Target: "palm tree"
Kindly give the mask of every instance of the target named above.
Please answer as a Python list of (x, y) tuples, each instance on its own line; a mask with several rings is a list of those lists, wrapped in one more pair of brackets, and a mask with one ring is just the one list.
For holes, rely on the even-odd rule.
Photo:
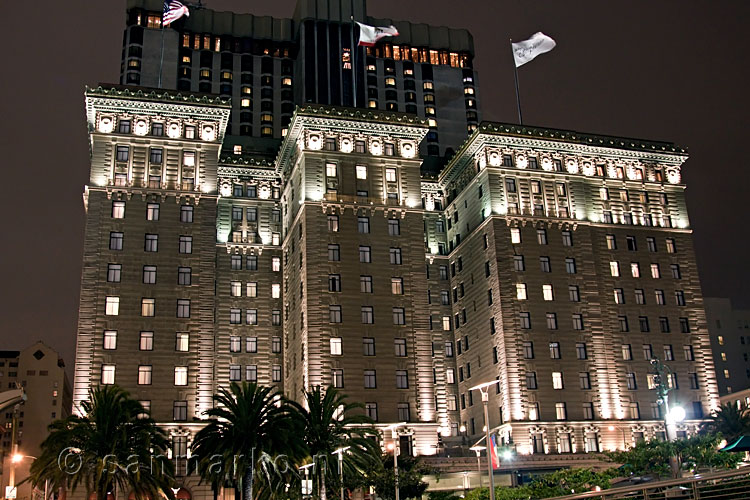
[(38, 487), (49, 481), (53, 489), (68, 487), (74, 492), (81, 484), (90, 492), (95, 492), (97, 500), (104, 500), (108, 492), (116, 487), (123, 491), (133, 490), (137, 499), (156, 498), (161, 494), (170, 499), (174, 498), (171, 488), (174, 484), (173, 464), (167, 457), (168, 439), (139, 402), (130, 398), (126, 390), (114, 385), (90, 388), (88, 400), (81, 403), (82, 416), (73, 415), (54, 422), (49, 427), (50, 433), (41, 446), (41, 454), (31, 467), (29, 480)]
[(750, 434), (750, 413), (747, 408), (740, 409), (734, 404), (728, 403), (721, 406), (709, 419), (704, 425), (704, 430), (711, 432), (720, 433), (730, 444), (740, 437), (746, 434)]
[(299, 437), (299, 424), (293, 410), (276, 390), (251, 383), (240, 384), (233, 382), (228, 389), (222, 389), (213, 397), (215, 406), (205, 413), (210, 419), (208, 424), (196, 434), (192, 447), (192, 454), (198, 458), (197, 469), (203, 479), (215, 485), (230, 481), (241, 486), (243, 500), (253, 500), (253, 484), (256, 467), (267, 470), (269, 459), (283, 455), (295, 458), (303, 456), (303, 444)]
[[(326, 500), (326, 475), (334, 484), (338, 482), (335, 469), (327, 467), (327, 459), (337, 460), (336, 450), (348, 446), (349, 448), (344, 456), (344, 472), (348, 475), (360, 475), (366, 470), (377, 465), (379, 461), (380, 449), (375, 438), (377, 432), (372, 426), (372, 420), (361, 412), (363, 404), (347, 402), (347, 397), (335, 388), (322, 389), (319, 385), (304, 393), (304, 406), (296, 402), (292, 403), (297, 409), (304, 423), (304, 440), (307, 446), (310, 458), (315, 464), (315, 471), (320, 466), (319, 482), (319, 494), (321, 500)], [(319, 466), (318, 461), (323, 461)]]

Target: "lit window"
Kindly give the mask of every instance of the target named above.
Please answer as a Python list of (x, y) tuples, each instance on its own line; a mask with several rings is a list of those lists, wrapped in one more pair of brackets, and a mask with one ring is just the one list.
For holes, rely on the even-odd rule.
[(367, 166), (363, 165), (357, 165), (356, 168), (356, 178), (359, 179), (367, 179)]
[(119, 315), (119, 306), (120, 298), (112, 296), (107, 296), (105, 300), (105, 315), (109, 315), (114, 316)]
[(189, 333), (177, 333), (175, 341), (175, 351), (182, 352), (189, 352)]
[(551, 284), (546, 284), (544, 285), (543, 286), (543, 296), (545, 301), (550, 301), (554, 300), (553, 292), (553, 288)]
[(451, 320), (450, 316), (443, 316), (442, 319), (442, 325), (443, 331), (450, 331), (451, 329)]
[(140, 365), (138, 369), (138, 385), (151, 385), (152, 381), (152, 365)]
[(125, 215), (125, 201), (112, 201), (112, 218), (119, 219), (123, 219)]
[(652, 263), (650, 266), (652, 278), (656, 279), (660, 278), (660, 268), (658, 263)]
[(611, 261), (610, 264), (610, 270), (611, 276), (615, 277), (619, 277), (620, 275), (620, 271), (619, 262), (615, 261)]
[(101, 370), (101, 385), (110, 385), (115, 383), (115, 365), (102, 365)]
[(281, 288), (280, 284), (272, 284), (272, 298), (280, 298)]
[(521, 242), (521, 238), (520, 229), (518, 228), (512, 228), (510, 229), (511, 237), (511, 243), (516, 244), (520, 244)]
[(146, 317), (153, 317), (155, 314), (155, 298), (143, 298), (141, 306), (141, 316)]
[(389, 182), (396, 182), (397, 180), (396, 169), (394, 168), (386, 168), (386, 181)]
[(336, 177), (337, 175), (337, 167), (335, 163), (326, 163), (326, 176), (329, 177)]
[(631, 262), (631, 271), (632, 277), (637, 278), (641, 277), (640, 276), (640, 270), (639, 263), (635, 262)]
[(563, 377), (562, 372), (552, 372), (553, 389), (563, 389)]
[(526, 300), (527, 298), (527, 288), (525, 283), (517, 283), (516, 286), (516, 291), (517, 299), (522, 300)]
[(112, 350), (116, 349), (117, 341), (117, 331), (112, 330), (104, 331), (103, 342), (103, 349), (108, 350)]
[(399, 278), (395, 277), (391, 279), (392, 285), (392, 294), (396, 294), (399, 295), (404, 293), (403, 288), (403, 278)]
[(178, 366), (174, 368), (174, 385), (179, 386), (186, 386), (188, 379), (188, 367), (184, 366)]
[(342, 338), (338, 337), (334, 337), (330, 339), (330, 354), (338, 356), (342, 355)]

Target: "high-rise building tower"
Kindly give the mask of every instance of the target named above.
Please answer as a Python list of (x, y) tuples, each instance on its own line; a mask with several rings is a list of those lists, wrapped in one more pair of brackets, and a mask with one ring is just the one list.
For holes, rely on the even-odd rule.
[[(473, 67), (473, 38), (466, 30), (374, 18), (367, 15), (365, 0), (323, 1), (300, 0), (291, 18), (283, 19), (193, 8), (190, 15), (161, 30), (162, 1), (156, 0), (128, 0), (121, 69), (121, 83), (193, 92), (212, 93), (232, 98), (232, 113), (227, 130), (227, 136), (281, 138), (287, 128), (295, 106), (313, 103), (412, 113), (426, 119), (429, 127), (421, 154), (433, 156), (448, 155), (460, 145), (479, 122), (477, 75)], [(395, 24), (400, 35), (367, 48), (356, 46), (358, 30), (351, 19), (371, 25)], [(263, 149), (262, 143), (254, 141), (254, 148)]]

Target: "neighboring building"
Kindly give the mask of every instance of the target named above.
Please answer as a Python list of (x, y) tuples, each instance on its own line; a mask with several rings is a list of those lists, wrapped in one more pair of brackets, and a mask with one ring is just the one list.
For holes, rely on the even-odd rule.
[[(703, 416), (717, 407), (718, 394), (680, 173), (687, 153), (671, 144), (483, 122), (437, 179), (420, 173), (419, 145), (430, 126), (415, 115), (315, 105), (297, 109), (275, 159), (248, 154), (224, 137), (231, 109), (219, 96), (188, 96), (136, 87), (96, 88), (85, 92), (92, 166), (84, 201), (87, 209), (74, 397), (80, 403), (92, 384), (120, 384), (145, 404), (171, 437), (175, 456), (184, 456), (214, 393), (232, 381), (252, 381), (276, 387), (295, 400), (311, 385), (334, 385), (362, 404), (379, 426), (405, 421), (398, 433), (403, 452), (430, 456), (439, 450), (438, 431), (446, 445), (480, 440), (483, 423), (480, 395), (467, 389), (484, 381), (500, 380), (490, 395), (490, 430), (523, 454), (548, 454), (564, 466), (567, 454), (615, 449), (664, 434), (649, 359), (659, 357), (673, 369), (671, 400), (686, 406), (689, 418), (678, 431), (691, 434)], [(212, 493), (185, 473), (184, 460), (177, 462), (181, 485), (202, 498)]]
[[(2, 390), (12, 389), (18, 386), (24, 387), (27, 397), (26, 401), (18, 405), (16, 442), (19, 455), (24, 456), (15, 466), (15, 480), (18, 500), (29, 500), (33, 498), (31, 485), (27, 483), (17, 485), (28, 476), (30, 466), (34, 459), (39, 456), (41, 442), (48, 436), (47, 427), (55, 420), (68, 417), (71, 413), (72, 397), (70, 384), (65, 369), (65, 364), (56, 351), (39, 341), (21, 351), (0, 351), (0, 376), (3, 382)], [(9, 480), (13, 450), (12, 435), (13, 408), (7, 408), (0, 416), (0, 425), (2, 425), (2, 473), (0, 486), (4, 492)]]
[(708, 298), (704, 299), (714, 361), (718, 383), (719, 393), (722, 396), (750, 388), (750, 309), (735, 309), (728, 298)]
[(750, 409), (750, 389), (745, 389), (726, 394), (720, 396), (720, 401), (722, 405), (729, 404), (734, 404), (740, 409)]
[[(189, 17), (180, 19), (165, 30), (161, 30), (162, 1), (156, 0), (128, 0), (121, 69), (121, 83), (180, 90), (186, 92), (214, 93), (232, 99), (232, 113), (226, 131), (227, 136), (282, 138), (296, 105), (314, 103), (413, 113), (427, 119), (430, 126), (421, 153), (433, 156), (450, 156), (479, 122), (477, 73), (473, 69), (473, 37), (465, 30), (373, 18), (367, 15), (365, 0), (300, 0), (291, 18), (283, 19), (193, 8)], [(358, 47), (352, 54), (352, 17), (357, 21), (373, 25), (395, 24), (400, 34), (370, 48)], [(278, 141), (269, 145), (255, 141), (254, 148), (278, 148)], [(354, 73), (356, 77), (356, 103), (354, 99)], [(163, 46), (163, 65), (159, 76)]]

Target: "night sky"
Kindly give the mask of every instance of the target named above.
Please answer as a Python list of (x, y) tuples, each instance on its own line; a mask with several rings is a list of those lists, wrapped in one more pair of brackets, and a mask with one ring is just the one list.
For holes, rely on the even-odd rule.
[[(523, 113), (526, 124), (613, 135), (671, 141), (689, 148), (690, 158), (682, 169), (705, 296), (730, 296), (737, 305), (750, 306), (750, 267), (747, 260), (750, 229), (746, 216), (750, 166), (742, 156), (748, 131), (748, 56), (750, 45), (746, 31), (750, 1), (573, 1), (369, 0), (368, 13), (372, 16), (470, 29), (474, 37), (479, 84), (479, 98), (483, 119), (512, 122), (517, 119), (509, 38), (521, 40), (540, 30), (557, 40), (557, 48), (519, 69)], [(0, 201), (5, 226), (2, 242), (0, 309), (2, 324), (1, 349), (23, 348), (39, 338), (61, 352), (69, 368), (73, 365), (84, 226), (82, 192), (88, 177), (89, 161), (83, 97), (84, 85), (118, 81), (125, 14), (125, 0), (4, 1), (0, 29), (4, 48), (0, 89), (0, 137), (3, 177)], [(295, 1), (207, 0), (208, 8), (291, 18)]]

